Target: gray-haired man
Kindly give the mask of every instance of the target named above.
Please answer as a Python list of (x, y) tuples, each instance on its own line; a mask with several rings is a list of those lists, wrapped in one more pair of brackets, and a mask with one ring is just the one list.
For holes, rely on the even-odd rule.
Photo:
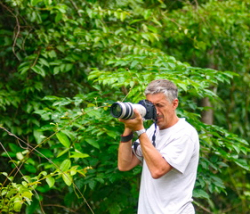
[[(153, 125), (146, 131), (143, 124), (143, 119), (137, 110), (134, 110), (135, 118), (126, 120), (118, 119), (125, 124), (123, 135), (126, 142), (121, 141), (118, 153), (118, 168), (122, 171), (127, 171), (142, 163), (143, 170), (142, 170), (138, 210), (138, 214), (194, 214), (195, 212), (192, 203), (192, 193), (196, 178), (199, 155), (199, 140), (197, 132), (194, 127), (189, 124), (184, 118), (178, 118), (176, 111), (179, 102), (177, 96), (178, 90), (175, 84), (170, 81), (161, 79), (152, 81), (145, 90), (146, 99), (153, 103), (157, 111), (157, 126)], [(132, 146), (132, 141), (126, 136), (131, 136), (131, 132), (137, 132), (139, 145), (135, 151)], [(155, 146), (150, 142), (155, 131), (156, 139)]]

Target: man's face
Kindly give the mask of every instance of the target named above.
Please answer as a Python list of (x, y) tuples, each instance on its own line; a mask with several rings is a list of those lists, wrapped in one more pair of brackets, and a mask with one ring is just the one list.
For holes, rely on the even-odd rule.
[(157, 112), (157, 125), (158, 125), (160, 129), (164, 129), (168, 128), (172, 126), (178, 121), (178, 117), (176, 116), (175, 109), (177, 108), (178, 104), (178, 99), (176, 99), (172, 102), (169, 101), (163, 93), (159, 93), (155, 94), (150, 94), (146, 95), (146, 99), (153, 103), (155, 105)]

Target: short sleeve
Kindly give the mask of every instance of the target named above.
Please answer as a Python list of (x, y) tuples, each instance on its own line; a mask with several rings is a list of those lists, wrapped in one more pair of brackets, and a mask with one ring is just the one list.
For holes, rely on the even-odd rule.
[(193, 154), (194, 148), (194, 143), (191, 138), (188, 134), (186, 134), (174, 139), (164, 148), (160, 152), (165, 159), (171, 166), (177, 170), (182, 173), (184, 173), (187, 166)]

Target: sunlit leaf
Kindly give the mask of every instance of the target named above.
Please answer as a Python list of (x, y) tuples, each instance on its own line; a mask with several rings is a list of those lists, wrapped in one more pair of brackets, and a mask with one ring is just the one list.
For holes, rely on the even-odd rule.
[(57, 132), (59, 133), (56, 133), (56, 135), (61, 144), (66, 147), (69, 148), (71, 144), (69, 139), (68, 139), (67, 135), (61, 132)]
[(68, 173), (64, 173), (63, 172), (62, 177), (66, 185), (70, 186), (71, 185), (73, 180), (70, 174)]
[(65, 159), (60, 165), (60, 170), (63, 172), (67, 171), (71, 166), (71, 162), (70, 159)]

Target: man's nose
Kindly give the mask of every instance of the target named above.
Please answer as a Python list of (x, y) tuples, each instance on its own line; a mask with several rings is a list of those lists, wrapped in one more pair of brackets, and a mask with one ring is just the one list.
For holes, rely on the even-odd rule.
[(157, 115), (159, 115), (160, 112), (158, 107), (155, 106)]

